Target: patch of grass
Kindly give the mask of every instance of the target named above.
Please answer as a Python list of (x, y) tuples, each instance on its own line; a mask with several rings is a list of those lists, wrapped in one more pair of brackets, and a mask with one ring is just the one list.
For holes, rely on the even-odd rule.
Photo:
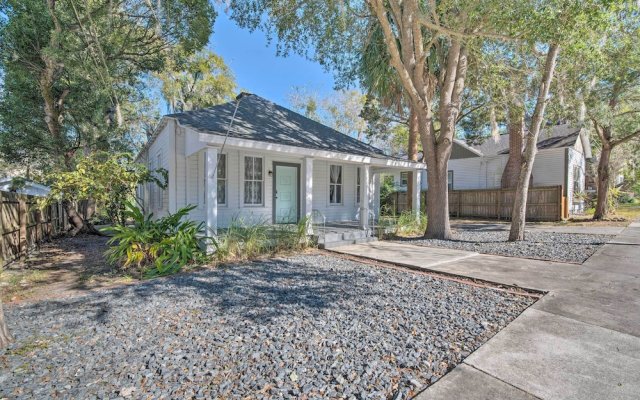
[(34, 287), (39, 284), (47, 282), (49, 278), (49, 273), (45, 271), (35, 270), (0, 270), (0, 286), (2, 289), (2, 299), (5, 301), (9, 301), (14, 297), (28, 297), (29, 294), (33, 292)]
[(628, 220), (632, 221), (640, 219), (640, 205), (636, 204), (625, 204), (619, 206), (615, 211), (615, 216), (623, 217)]
[(47, 339), (40, 337), (35, 337), (28, 340), (20, 346), (7, 352), (7, 354), (20, 356), (24, 356), (35, 352), (41, 350), (47, 349), (49, 346), (49, 342)]

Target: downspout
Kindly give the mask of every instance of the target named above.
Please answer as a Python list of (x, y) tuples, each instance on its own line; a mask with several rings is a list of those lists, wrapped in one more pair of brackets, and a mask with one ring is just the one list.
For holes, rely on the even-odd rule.
[(570, 149), (565, 147), (564, 177), (564, 181), (565, 203), (565, 215), (562, 217), (569, 217), (569, 208), (571, 203), (569, 196), (569, 176), (568, 172), (569, 166), (569, 153)]

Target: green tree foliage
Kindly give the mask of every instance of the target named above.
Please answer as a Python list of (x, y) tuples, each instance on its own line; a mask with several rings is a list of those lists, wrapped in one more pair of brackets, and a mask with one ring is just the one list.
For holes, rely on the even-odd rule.
[(165, 187), (167, 182), (167, 174), (165, 170), (150, 171), (143, 164), (135, 163), (129, 153), (115, 153), (97, 152), (85, 157), (81, 158), (73, 171), (61, 171), (48, 174), (47, 179), (50, 183), (51, 191), (48, 196), (42, 201), (42, 205), (52, 202), (71, 202), (76, 203), (83, 200), (94, 200), (98, 208), (105, 210), (112, 223), (125, 224), (127, 215), (126, 208), (127, 203), (134, 200), (136, 187), (141, 184), (150, 183)]
[(162, 70), (173, 48), (178, 46), (188, 54), (202, 47), (208, 40), (215, 13), (207, 0), (165, 0), (149, 2), (142, 0), (70, 0), (66, 1), (44, 0), (0, 0), (0, 67), (5, 75), (0, 98), (0, 151), (8, 161), (28, 160), (43, 167), (72, 170), (78, 151), (87, 154), (97, 149), (108, 150), (116, 143), (125, 141), (131, 137), (128, 121), (139, 117), (132, 106), (144, 98), (143, 73)]
[(236, 95), (237, 86), (233, 74), (222, 58), (210, 51), (204, 50), (173, 63), (167, 68), (156, 75), (160, 80), (162, 84), (161, 90), (171, 112), (179, 112), (208, 107), (230, 101)]
[(322, 98), (316, 94), (300, 87), (294, 87), (292, 92), (289, 95), (289, 101), (293, 108), (295, 110), (310, 118), (329, 126), (336, 130), (361, 140), (365, 140), (365, 133), (367, 126), (366, 121), (362, 118), (361, 113), (363, 109), (366, 97), (358, 90), (340, 90), (329, 96)]

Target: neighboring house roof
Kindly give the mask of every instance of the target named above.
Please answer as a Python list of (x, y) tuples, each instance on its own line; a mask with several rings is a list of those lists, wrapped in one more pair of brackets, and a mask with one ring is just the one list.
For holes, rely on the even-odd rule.
[[(237, 111), (233, 124), (229, 132), (229, 137), (241, 139), (253, 140), (299, 147), (380, 158), (394, 158), (385, 155), (383, 151), (297, 113), (254, 94), (243, 93)], [(236, 102), (232, 101), (224, 104), (204, 109), (166, 115), (166, 117), (177, 119), (181, 125), (190, 127), (200, 132), (225, 136), (236, 106)]]
[(48, 195), (51, 190), (48, 186), (40, 184), (30, 180), (22, 180), (23, 184), (16, 190), (11, 190), (14, 188), (13, 181), (14, 177), (5, 177), (0, 179), (0, 191), (9, 192), (13, 192), (23, 194), (43, 197)]
[[(576, 141), (580, 136), (580, 129), (569, 124), (565, 124), (544, 128), (542, 129), (539, 135), (537, 146), (539, 150), (555, 148), (571, 147), (575, 145)], [(492, 156), (502, 154), (508, 154), (509, 150), (509, 138), (508, 134), (503, 134), (496, 139), (492, 138), (488, 138), (480, 145), (472, 147), (481, 152), (485, 156)]]

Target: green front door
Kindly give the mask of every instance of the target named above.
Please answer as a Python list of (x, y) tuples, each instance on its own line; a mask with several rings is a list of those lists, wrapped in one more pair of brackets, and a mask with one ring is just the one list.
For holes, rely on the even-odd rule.
[(275, 165), (275, 191), (274, 195), (275, 223), (297, 223), (298, 219), (298, 169), (296, 166), (282, 165)]

